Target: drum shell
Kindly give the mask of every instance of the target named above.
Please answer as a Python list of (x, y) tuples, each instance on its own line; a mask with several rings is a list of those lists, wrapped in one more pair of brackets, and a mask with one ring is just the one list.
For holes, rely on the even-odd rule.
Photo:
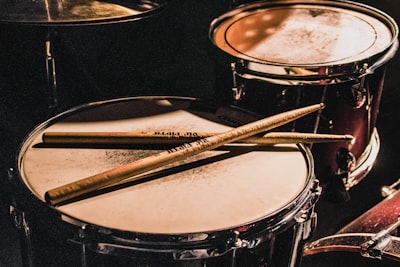
[[(338, 84), (326, 85), (307, 84), (301, 85), (287, 85), (277, 84), (255, 78), (248, 79), (241, 76), (236, 77), (237, 83), (244, 88), (245, 93), (239, 101), (234, 101), (235, 104), (243, 108), (248, 109), (265, 116), (289, 110), (295, 107), (304, 106), (316, 103), (323, 102), (326, 107), (320, 114), (313, 114), (276, 129), (281, 131), (314, 132), (329, 134), (352, 134), (355, 138), (354, 143), (344, 142), (337, 142), (318, 144), (312, 146), (317, 177), (324, 183), (323, 179), (338, 171), (338, 165), (336, 159), (337, 152), (342, 148), (349, 150), (358, 160), (357, 165), (361, 165), (365, 159), (360, 159), (366, 151), (372, 141), (375, 130), (384, 83), (385, 73), (385, 67), (381, 67), (374, 74), (366, 76), (363, 82), (368, 91), (365, 96), (366, 100), (361, 104), (357, 104), (353, 94), (354, 90), (361, 83), (358, 79)], [(352, 181), (353, 185), (357, 184), (366, 174), (370, 170), (366, 170), (361, 175)]]
[[(385, 76), (386, 65), (396, 54), (398, 47), (398, 26), (390, 16), (370, 6), (348, 1), (261, 1), (239, 6), (215, 19), (210, 26), (209, 35), (212, 42), (223, 52), (231, 56), (231, 67), (233, 76), (232, 89), (231, 103), (267, 116), (275, 112), (281, 112), (295, 107), (322, 102), (326, 104), (326, 108), (317, 116), (309, 116), (279, 129), (285, 131), (300, 131), (339, 134), (352, 134), (355, 138), (354, 143), (344, 143), (314, 144), (312, 152), (315, 158), (316, 175), (324, 185), (344, 173), (346, 190), (355, 185), (364, 178), (372, 167), (379, 150), (379, 137), (375, 128)], [(379, 21), (380, 26), (365, 26), (377, 34), (375, 39), (371, 38), (371, 47), (378, 45), (377, 50), (353, 51), (358, 54), (344, 56), (332, 48), (332, 57), (327, 60), (322, 56), (328, 49), (330, 43), (336, 43), (336, 39), (323, 44), (323, 40), (311, 39), (302, 36), (319, 36), (323, 39), (330, 34), (317, 26), (300, 37), (290, 41), (292, 35), (314, 23), (311, 19), (332, 11), (339, 13), (354, 12), (354, 19), (358, 16)], [(306, 17), (297, 17), (290, 12), (310, 13), (310, 23), (302, 25), (300, 21)], [(375, 43), (381, 29), (391, 33), (382, 35), (385, 44), (381, 46)], [(338, 160), (338, 153), (340, 158), (354, 158), (353, 163), (347, 166)], [(319, 21), (328, 25), (333, 21), (328, 19)], [(321, 51), (321, 57), (316, 53), (308, 51)], [(309, 59), (301, 54), (311, 55)], [(362, 43), (369, 40), (359, 40)], [(300, 24), (300, 27), (291, 26)]]
[[(60, 215), (47, 207), (33, 202), (26, 206), (18, 199), (17, 204), (18, 208), (23, 210), (25, 222), (29, 227), (29, 237), (27, 237), (24, 229), (20, 228), (20, 243), (23, 266), (97, 266), (114, 267), (118, 266), (153, 267), (194, 267), (203, 266), (220, 267), (224, 266), (247, 267), (272, 266), (287, 266), (291, 258), (295, 256), (295, 266), (299, 266), (302, 257), (301, 250), (306, 240), (296, 243), (293, 238), (298, 230), (299, 224), (293, 220), (289, 221), (278, 230), (267, 230), (255, 233), (253, 237), (259, 242), (255, 248), (239, 248), (231, 249), (220, 255), (192, 255), (193, 258), (181, 259), (176, 259), (176, 255), (185, 255), (185, 250), (190, 256), (190, 249), (206, 250), (227, 249), (226, 241), (231, 241), (230, 236), (218, 236), (216, 242), (196, 243), (190, 247), (186, 244), (173, 248), (179, 243), (178, 241), (164, 242), (155, 241), (145, 246), (136, 240), (137, 236), (131, 233), (99, 228), (92, 225), (84, 231), (78, 226), (64, 221)], [(292, 255), (295, 244), (300, 249), (296, 255)], [(12, 214), (13, 220), (16, 214)]]
[[(21, 161), (25, 156), (24, 151), (30, 147), (30, 141), (49, 126), (72, 115), (88, 110), (94, 110), (105, 105), (118, 105), (119, 103), (140, 102), (174, 99), (178, 102), (194, 102), (195, 100), (187, 98), (149, 97), (139, 97), (94, 103), (61, 114), (37, 127), (23, 144), (19, 155), (18, 170), (14, 184), (16, 193), (11, 207), (14, 212), (13, 220), (25, 221), (19, 227), (21, 231), (21, 242), (25, 248), (25, 261), (33, 263), (33, 266), (75, 266), (80, 264), (84, 266), (114, 266), (130, 264), (132, 266), (200, 266), (205, 263), (209, 266), (260, 266), (274, 262), (279, 266), (290, 259), (294, 247), (302, 247), (303, 240), (293, 240), (293, 236), (298, 233), (304, 213), (308, 217), (306, 221), (310, 221), (313, 216), (313, 206), (319, 194), (317, 182), (312, 174), (313, 166), (309, 150), (301, 145), (300, 150), (306, 159), (310, 172), (306, 187), (294, 201), (275, 213), (262, 218), (257, 222), (236, 229), (217, 230), (205, 233), (171, 234), (155, 234), (125, 231), (121, 229), (114, 229), (105, 227), (100, 224), (93, 224), (77, 220), (44, 203), (26, 185), (24, 181), (29, 178), (21, 168)], [(249, 113), (244, 116), (250, 120), (254, 120), (253, 114)], [(194, 252), (202, 252), (204, 255), (186, 255)], [(247, 244), (246, 239), (258, 244)], [(195, 240), (198, 235), (207, 238)], [(103, 115), (109, 119), (110, 114)]]
[[(169, 266), (187, 267), (208, 266), (236, 266), (240, 267), (261, 266), (287, 266), (289, 260), (292, 256), (293, 244), (292, 238), (296, 231), (295, 225), (287, 226), (282, 234), (278, 232), (257, 236), (261, 239), (266, 238), (257, 248), (241, 248), (229, 251), (223, 255), (181, 260), (174, 259), (174, 253), (170, 250), (163, 251), (158, 249), (139, 249), (136, 245), (116, 242), (111, 236), (112, 244), (108, 243), (108, 247), (104, 246), (103, 240), (110, 241), (110, 236), (97, 233), (94, 237), (93, 232), (88, 235), (88, 244), (79, 238), (80, 228), (64, 222), (55, 214), (46, 210), (44, 212), (39, 209), (39, 216), (25, 212), (26, 219), (31, 231), (31, 235), (28, 240), (22, 229), (20, 239), (22, 257), (24, 266), (129, 266), (139, 267), (144, 266), (154, 267)], [(300, 262), (301, 255), (299, 253), (296, 265)], [(302, 248), (304, 242), (298, 244)], [(53, 223), (48, 227), (47, 223)], [(34, 207), (29, 205), (29, 209)]]
[[(338, 231), (338, 234), (349, 233), (376, 233), (385, 229), (396, 222), (400, 213), (400, 191), (396, 191), (370, 209), (348, 224)], [(392, 235), (397, 235), (396, 230)]]

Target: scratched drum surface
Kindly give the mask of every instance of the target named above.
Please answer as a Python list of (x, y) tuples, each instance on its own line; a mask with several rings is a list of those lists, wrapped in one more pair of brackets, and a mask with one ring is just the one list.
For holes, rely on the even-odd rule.
[(214, 42), (224, 51), (238, 58), (264, 63), (268, 62), (285, 65), (325, 65), (330, 63), (339, 65), (364, 59), (381, 52), (393, 41), (393, 33), (387, 25), (377, 18), (356, 11), (339, 7), (316, 5), (310, 4), (279, 5), (257, 10), (246, 10), (223, 21), (214, 32)]
[[(144, 174), (146, 179), (138, 183), (129, 183), (129, 179), (113, 190), (71, 203), (56, 207), (56, 210), (72, 219), (108, 228), (134, 232), (176, 234), (226, 229), (250, 223), (275, 213), (287, 205), (299, 195), (306, 184), (309, 170), (303, 155), (295, 145), (280, 145), (272, 147), (233, 144), (177, 162)], [(39, 199), (44, 202), (44, 195), (46, 191), (73, 181), (117, 167), (158, 152), (158, 148), (67, 147), (47, 147), (42, 144), (42, 132), (49, 131), (187, 131), (219, 132), (229, 130), (227, 125), (207, 119), (208, 113), (194, 112), (184, 105), (176, 107), (173, 101), (160, 99), (158, 100), (137, 100), (117, 102), (83, 109), (49, 123), (32, 134), (26, 141), (19, 159), (22, 179), (30, 191)]]

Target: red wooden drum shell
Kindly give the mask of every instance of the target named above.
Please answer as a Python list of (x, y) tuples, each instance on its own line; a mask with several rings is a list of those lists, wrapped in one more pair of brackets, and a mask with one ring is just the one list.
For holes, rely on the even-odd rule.
[(343, 181), (347, 190), (364, 178), (372, 167), (379, 150), (379, 137), (375, 128), (384, 81), (385, 66), (398, 50), (398, 28), (396, 23), (391, 17), (377, 9), (359, 3), (343, 1), (295, 1), (261, 1), (240, 6), (222, 15), (212, 22), (209, 34), (212, 41), (219, 49), (232, 57), (233, 93), (232, 103), (266, 116), (312, 103), (324, 102), (327, 106), (320, 114), (299, 120), (279, 129), (286, 131), (298, 131), (353, 135), (356, 141), (352, 144), (336, 143), (312, 145), (312, 150), (315, 160), (316, 174), (322, 183), (329, 183), (332, 176), (350, 173)]
[(398, 266), (400, 263), (400, 240), (396, 228), (391, 234), (391, 241), (388, 246), (382, 249), (382, 255), (380, 259), (365, 257), (361, 255), (361, 245), (373, 238), (376, 233), (385, 230), (398, 221), (398, 217), (400, 214), (400, 191), (397, 191), (373, 207), (356, 219), (341, 229), (334, 235), (319, 239), (310, 243), (305, 246), (303, 262), (305, 266), (336, 266), (341, 265), (346, 266), (350, 265), (357, 266)]

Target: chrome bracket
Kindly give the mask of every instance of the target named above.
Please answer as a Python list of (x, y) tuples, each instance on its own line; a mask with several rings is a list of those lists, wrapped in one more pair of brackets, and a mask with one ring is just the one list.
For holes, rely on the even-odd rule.
[(232, 96), (234, 103), (236, 103), (242, 99), (242, 98), (245, 94), (244, 86), (243, 84), (239, 85), (238, 86), (236, 66), (237, 63), (233, 62), (231, 64), (232, 75), (233, 83), (232, 92)]
[(9, 212), (12, 222), (14, 226), (17, 230), (22, 231), (25, 238), (26, 252), (27, 267), (31, 267), (34, 266), (33, 261), (33, 254), (31, 238), (31, 230), (27, 221), (25, 212), (22, 211), (15, 206), (11, 204), (9, 208)]
[(391, 244), (392, 240), (391, 232), (392, 232), (397, 229), (400, 225), (400, 218), (399, 216), (397, 221), (398, 222), (396, 222), (385, 229), (379, 232), (372, 237), (372, 238), (361, 245), (361, 255), (365, 257), (378, 259), (382, 259), (383, 251)]
[(399, 179), (389, 186), (385, 185), (386, 186), (382, 186), (381, 190), (381, 194), (383, 197), (387, 197), (397, 192), (398, 190), (397, 188), (400, 184), (400, 177)]
[(10, 205), (9, 211), (10, 215), (12, 221), (14, 226), (19, 230), (23, 230), (25, 235), (26, 236), (30, 236), (30, 229), (28, 223), (27, 224), (25, 213), (17, 208), (13, 205)]
[(364, 86), (365, 82), (365, 76), (362, 76), (360, 82), (356, 84), (355, 84), (351, 87), (352, 91), (352, 97), (353, 97), (351, 105), (356, 109), (360, 108), (365, 104), (367, 97), (367, 90)]
[(336, 162), (338, 166), (337, 175), (337, 176), (342, 178), (344, 185), (347, 185), (350, 177), (350, 174), (354, 169), (356, 165), (356, 160), (355, 156), (347, 149), (345, 148), (341, 148), (337, 151), (336, 158)]

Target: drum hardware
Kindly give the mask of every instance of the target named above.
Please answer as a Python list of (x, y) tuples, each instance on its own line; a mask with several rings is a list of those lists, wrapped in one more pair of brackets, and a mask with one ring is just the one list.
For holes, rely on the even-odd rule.
[[(25, 215), (22, 211), (17, 208), (17, 205), (14, 197), (13, 196), (10, 200), (9, 214), (11, 218), (12, 223), (18, 230), (24, 229), (24, 232), (27, 237), (29, 236), (29, 228), (27, 223), (25, 219)], [(16, 183), (14, 175), (15, 175), (14, 170), (13, 168), (9, 168), (8, 170), (7, 168), (7, 173), (8, 181), (11, 186), (16, 186)]]
[(232, 78), (233, 84), (232, 91), (233, 95), (232, 96), (234, 103), (235, 104), (237, 104), (244, 95), (245, 93), (244, 88), (245, 88), (244, 84), (242, 84), (238, 86), (236, 78), (237, 73), (236, 71), (235, 62), (232, 62), (231, 64)]
[(295, 235), (295, 237), (294, 237), (296, 241), (294, 245), (293, 251), (297, 251), (298, 253), (297, 254), (293, 253), (290, 258), (290, 263), (288, 266), (293, 267), (291, 266), (296, 266), (296, 264), (302, 256), (302, 252), (299, 248), (299, 246), (304, 246), (304, 245), (311, 237), (311, 235), (314, 231), (316, 227), (317, 216), (315, 212), (313, 212), (310, 217), (310, 218), (304, 221), (303, 221), (296, 226)]
[[(400, 240), (399, 236), (400, 232), (400, 208), (399, 204), (400, 198), (400, 192), (397, 190), (392, 194), (345, 226), (333, 235), (314, 240), (305, 245), (303, 254), (305, 262), (309, 263), (318, 260), (323, 261), (327, 257), (338, 255), (343, 256), (352, 256), (351, 261), (353, 264), (356, 259), (366, 263), (357, 266), (377, 266), (376, 263), (380, 266), (398, 266), (400, 259)], [(392, 184), (393, 188), (397, 186), (397, 181)], [(365, 264), (369, 262), (373, 265)]]
[(349, 251), (358, 252), (363, 257), (381, 260), (388, 257), (400, 261), (400, 250), (399, 243), (400, 239), (396, 236), (391, 235), (393, 231), (397, 230), (400, 225), (400, 218), (399, 220), (386, 228), (375, 234), (365, 233), (339, 233), (335, 235), (322, 238), (311, 242), (305, 245), (304, 256), (309, 256), (321, 253), (335, 251)]
[(88, 260), (86, 256), (87, 254), (87, 250), (86, 246), (87, 246), (85, 241), (87, 238), (86, 231), (85, 233), (86, 225), (82, 225), (80, 229), (78, 231), (78, 235), (79, 241), (81, 248), (81, 266), (84, 267), (88, 266)]
[[(243, 70), (246, 63), (242, 60), (240, 60), (231, 63), (231, 67), (233, 78), (233, 85), (231, 90), (232, 92), (232, 96), (233, 104), (240, 106), (246, 101), (247, 88), (247, 80), (262, 80), (279, 84), (288, 82), (288, 87), (284, 87), (273, 96), (276, 100), (276, 105), (279, 111), (290, 109), (291, 103), (295, 103), (294, 107), (295, 106), (301, 106), (301, 101), (300, 101), (302, 92), (301, 85), (294, 82), (273, 80), (273, 79), (265, 77), (258, 77), (248, 73), (243, 73)], [(317, 111), (316, 121), (312, 132), (316, 133), (319, 126), (319, 122), (322, 115), (322, 111)], [(325, 86), (324, 92), (319, 101), (322, 103), (324, 103), (326, 88)], [(296, 121), (292, 123), (291, 131), (296, 131)], [(293, 95), (293, 88), (289, 87), (297, 84), (297, 89)], [(260, 88), (263, 90), (268, 90), (268, 86), (265, 86), (265, 88)], [(248, 96), (249, 99), (252, 96)]]
[(340, 148), (338, 152), (337, 151), (336, 161), (338, 166), (338, 170), (337, 174), (341, 176), (345, 172), (346, 176), (344, 181), (346, 185), (348, 182), (349, 175), (354, 169), (356, 165), (356, 159), (355, 157), (348, 149), (344, 148)]
[(380, 67), (394, 57), (397, 52), (399, 44), (396, 40), (386, 54), (379, 58), (378, 61), (371, 65), (364, 63), (361, 68), (355, 67), (354, 72), (349, 75), (329, 73), (329, 69), (322, 67), (312, 71), (296, 67), (282, 67), (270, 66), (259, 63), (249, 62), (243, 59), (233, 59), (231, 62), (231, 71), (233, 75), (233, 84), (238, 83), (238, 78), (253, 80), (251, 79), (269, 82), (275, 84), (296, 86), (315, 85), (331, 85), (351, 82), (355, 83), (353, 88), (362, 92), (366, 76), (373, 74)]
[(53, 35), (57, 35), (57, 31), (50, 29), (46, 37), (45, 43), (46, 69), (46, 74), (48, 90), (50, 94), (49, 98), (48, 107), (52, 111), (59, 107), (59, 99), (57, 87), (56, 62), (55, 63), (54, 51), (52, 41)]
[[(139, 255), (143, 253), (148, 254), (153, 254), (159, 257), (164, 257), (167, 255), (168, 260), (177, 261), (182, 261), (199, 260), (203, 259), (223, 256), (238, 249), (254, 249), (263, 242), (262, 238), (258, 237), (252, 240), (248, 240), (240, 238), (241, 232), (233, 230), (223, 234), (223, 236), (219, 236), (214, 234), (208, 234), (204, 233), (183, 235), (180, 237), (174, 237), (170, 240), (154, 240), (146, 241), (145, 237), (141, 240), (140, 236), (132, 239), (125, 239), (121, 237), (115, 236), (113, 231), (94, 226), (85, 225), (80, 228), (78, 238), (70, 240), (76, 244), (81, 245), (85, 250), (89, 250), (106, 255)], [(151, 249), (157, 245), (158, 249)], [(224, 243), (217, 242), (223, 239)], [(161, 245), (164, 243), (170, 245)]]
[(386, 198), (392, 195), (398, 191), (399, 190), (395, 188), (400, 185), (400, 179), (394, 182), (394, 183), (389, 186), (382, 186), (381, 191), (381, 195)]
[[(90, 261), (87, 256), (88, 252), (89, 237), (86, 230), (87, 226), (86, 224), (81, 224), (77, 232), (76, 236), (72, 237), (67, 240), (67, 242), (71, 242), (70, 243), (80, 247), (80, 266), (82, 267), (86, 267), (91, 266)], [(66, 219), (62, 215), (62, 219)], [(67, 221), (69, 220), (71, 219), (67, 219)]]
[(364, 177), (369, 173), (378, 155), (380, 144), (379, 137), (374, 129), (371, 141), (370, 142), (361, 156), (357, 159), (348, 149), (341, 147), (336, 154), (337, 172), (329, 176), (329, 179), (325, 186), (324, 193), (327, 199), (329, 199), (335, 202), (344, 202), (349, 201), (351, 197), (349, 191), (354, 186)]
[(338, 168), (337, 173), (335, 176), (340, 179), (343, 183), (343, 188), (342, 186), (338, 187), (336, 185), (335, 189), (339, 190), (339, 194), (343, 197), (342, 201), (346, 201), (350, 199), (350, 196), (348, 192), (348, 186), (351, 176), (351, 174), (354, 170), (356, 166), (356, 159), (355, 157), (348, 149), (344, 148), (340, 148), (338, 152), (337, 153), (336, 160)]
[(317, 201), (321, 195), (322, 189), (319, 185), (319, 181), (315, 181), (313, 187), (314, 197), (310, 200), (308, 208), (303, 209), (302, 213), (300, 213), (296, 220), (297, 220), (298, 224), (296, 226), (295, 237), (295, 241), (293, 251), (297, 251), (299, 254), (292, 253), (290, 260), (290, 267), (294, 267), (298, 263), (302, 256), (302, 250), (297, 246), (304, 246), (311, 238), (316, 228), (317, 224), (317, 214), (314, 210), (314, 205)]
[[(366, 233), (344, 233), (326, 237), (309, 243), (304, 246), (303, 261), (307, 267), (311, 257), (320, 255), (324, 259), (326, 254), (347, 253), (355, 254), (354, 255), (349, 263), (354, 264), (354, 261), (358, 259), (358, 256), (365, 259), (374, 259), (380, 261), (384, 265), (379, 265), (379, 266), (398, 266), (400, 259), (400, 238), (395, 236), (387, 235), (383, 243), (379, 244), (382, 247), (375, 247), (370, 249), (365, 253), (363, 253), (363, 246), (374, 240), (376, 234)], [(338, 254), (337, 257), (343, 257), (343, 254)], [(338, 266), (334, 264), (328, 266)], [(320, 265), (310, 265), (313, 266), (322, 266)], [(373, 264), (370, 266), (377, 266)], [(385, 262), (389, 263), (385, 265)]]
[(394, 193), (341, 229), (333, 235), (318, 239), (305, 244), (303, 256), (303, 266), (335, 266), (339, 265), (347, 266), (351, 264), (358, 266), (398, 266), (400, 262), (400, 242), (399, 233), (400, 219), (399, 215), (400, 209), (399, 203), (400, 197), (399, 191)]
[(14, 205), (16, 204), (10, 204), (10, 209), (9, 211), (11, 219), (12, 222), (14, 227), (19, 231), (23, 233), (23, 238), (20, 239), (25, 241), (21, 244), (22, 250), (25, 254), (23, 256), (23, 260), (28, 262), (25, 263), (27, 267), (32, 267), (34, 266), (32, 261), (33, 259), (32, 250), (31, 243), (32, 245), (31, 236), (31, 232), (28, 221), (27, 221), (25, 212), (19, 209)]
[(362, 77), (359, 83), (351, 86), (352, 97), (352, 101), (351, 103), (354, 107), (355, 108), (361, 108), (364, 104), (366, 100), (367, 93), (370, 91), (364, 88), (364, 86), (365, 76), (363, 77)]
[(397, 221), (398, 222), (396, 222), (385, 229), (381, 231), (376, 234), (368, 241), (364, 243), (360, 246), (361, 250), (361, 254), (365, 257), (375, 258), (380, 259), (382, 259), (382, 253), (385, 249), (385, 248), (391, 244), (392, 240), (392, 238), (391, 233), (399, 228), (400, 224), (400, 218), (399, 216)]
[(378, 155), (380, 147), (380, 141), (378, 133), (375, 127), (372, 131), (371, 139), (365, 148), (362, 154), (357, 158), (356, 165), (350, 175), (350, 180), (349, 178), (346, 184), (346, 189), (348, 190), (352, 187), (356, 185), (369, 173), (373, 166)]
[[(23, 263), (28, 267), (32, 267), (34, 266), (32, 261), (33, 257), (31, 244), (32, 244), (31, 236), (32, 234), (30, 226), (25, 212), (19, 205), (17, 199), (20, 196), (12, 195), (9, 201), (9, 214), (11, 221), (12, 226), (22, 234), (23, 238), (19, 239), (21, 240), (20, 246), (21, 244), (22, 257)], [(17, 181), (15, 175), (15, 170), (12, 168), (7, 168), (7, 175), (9, 184), (15, 189), (17, 186)], [(14, 192), (18, 192), (19, 191), (11, 190)]]

